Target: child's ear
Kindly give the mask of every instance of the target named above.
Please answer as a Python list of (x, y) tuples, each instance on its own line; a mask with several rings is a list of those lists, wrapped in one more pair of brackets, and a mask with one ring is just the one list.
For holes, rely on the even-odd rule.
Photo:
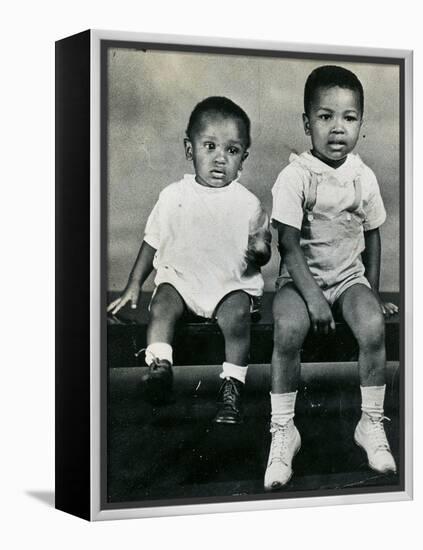
[(310, 129), (310, 123), (309, 118), (305, 112), (302, 116), (304, 129), (306, 135), (310, 135), (311, 134)]
[(243, 163), (244, 165), (244, 160), (247, 158), (250, 153), (247, 151), (244, 152), (246, 153), (243, 153), (241, 160), (240, 164), (239, 162), (238, 172), (241, 172), (242, 168)]
[(185, 138), (184, 141), (184, 145), (186, 158), (188, 161), (192, 161), (193, 159), (192, 144), (189, 138)]

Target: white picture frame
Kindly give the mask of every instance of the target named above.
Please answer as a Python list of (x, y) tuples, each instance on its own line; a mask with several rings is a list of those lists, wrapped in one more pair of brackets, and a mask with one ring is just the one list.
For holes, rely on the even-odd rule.
[[(91, 30), (57, 42), (56, 91), (57, 282), (56, 433), (56, 507), (88, 520), (101, 520), (329, 505), (412, 499), (412, 410), (412, 312), (413, 308), (412, 281), (412, 51), (281, 43)], [(363, 489), (319, 491), (299, 491), (294, 494), (260, 492), (235, 496), (222, 493), (209, 498), (199, 494), (184, 499), (179, 497), (125, 501), (107, 501), (108, 415), (107, 339), (107, 286), (106, 272), (110, 272), (107, 237), (109, 205), (106, 200), (109, 182), (106, 166), (111, 166), (106, 152), (110, 144), (105, 130), (109, 108), (105, 101), (109, 75), (105, 67), (105, 56), (110, 48), (139, 51), (146, 50), (206, 56), (232, 55), (236, 58), (311, 60), (345, 63), (389, 64), (399, 69), (398, 107), (398, 173), (399, 275), (400, 317), (398, 321), (398, 397), (400, 454), (399, 475), (391, 490), (368, 485)], [(274, 182), (267, 181), (267, 194)], [(76, 284), (80, 292), (72, 292)]]

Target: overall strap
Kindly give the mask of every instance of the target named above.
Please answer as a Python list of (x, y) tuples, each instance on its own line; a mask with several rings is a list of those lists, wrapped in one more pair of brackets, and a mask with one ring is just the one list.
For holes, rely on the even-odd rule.
[(310, 175), (311, 177), (307, 196), (305, 200), (304, 207), (304, 211), (308, 216), (312, 216), (312, 210), (314, 209), (317, 199), (317, 189), (319, 181), (319, 175), (310, 170)]
[(362, 198), (362, 186), (360, 176), (356, 176), (353, 181), (354, 187), (354, 200), (351, 206), (351, 207), (347, 209), (351, 212), (357, 211), (360, 207)]

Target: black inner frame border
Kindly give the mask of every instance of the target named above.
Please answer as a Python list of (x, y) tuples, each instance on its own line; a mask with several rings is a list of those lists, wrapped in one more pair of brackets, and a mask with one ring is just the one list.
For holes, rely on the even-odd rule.
[[(405, 58), (400, 56), (396, 57), (325, 53), (246, 48), (240, 47), (223, 47), (199, 45), (158, 43), (118, 40), (100, 40), (100, 179), (100, 211), (101, 234), (100, 239), (100, 305), (101, 309), (100, 314), (100, 417), (101, 430), (100, 437), (100, 510), (111, 510), (173, 506), (177, 514), (177, 506), (201, 504), (248, 502), (258, 502), (269, 500), (284, 500), (315, 497), (338, 496), (404, 491), (405, 487), (405, 336), (405, 152)], [(266, 493), (254, 495), (161, 499), (111, 503), (107, 501), (108, 436), (107, 429), (108, 370), (107, 359), (107, 244), (108, 225), (107, 214), (107, 190), (108, 172), (107, 168), (108, 120), (108, 88), (107, 53), (110, 48), (128, 49), (146, 52), (150, 50), (171, 52), (260, 57), (271, 57), (287, 59), (332, 61), (377, 64), (397, 65), (400, 71), (399, 86), (400, 119), (399, 128), (400, 133), (399, 146), (400, 155), (399, 164), (399, 183), (400, 249), (399, 253), (400, 271), (400, 337), (399, 341), (400, 349), (399, 407), (400, 415), (399, 453), (400, 457), (399, 480), (398, 486), (387, 486), (340, 489)]]

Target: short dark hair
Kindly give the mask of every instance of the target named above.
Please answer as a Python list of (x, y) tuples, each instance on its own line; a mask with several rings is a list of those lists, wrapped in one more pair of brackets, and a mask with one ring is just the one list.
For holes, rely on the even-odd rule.
[(236, 118), (244, 124), (245, 128), (247, 141), (246, 146), (247, 150), (250, 147), (251, 143), (250, 129), (251, 125), (249, 118), (245, 111), (231, 100), (225, 97), (219, 96), (211, 96), (198, 103), (193, 110), (190, 116), (186, 133), (190, 141), (202, 116), (207, 113), (217, 114), (223, 117), (231, 117)]
[(313, 70), (308, 77), (305, 85), (304, 94), (304, 110), (306, 114), (308, 114), (310, 106), (314, 98), (317, 88), (327, 88), (337, 86), (351, 90), (358, 93), (361, 112), (363, 114), (364, 106), (364, 94), (362, 84), (354, 73), (340, 66), (328, 65), (324, 66), (321, 66)]

